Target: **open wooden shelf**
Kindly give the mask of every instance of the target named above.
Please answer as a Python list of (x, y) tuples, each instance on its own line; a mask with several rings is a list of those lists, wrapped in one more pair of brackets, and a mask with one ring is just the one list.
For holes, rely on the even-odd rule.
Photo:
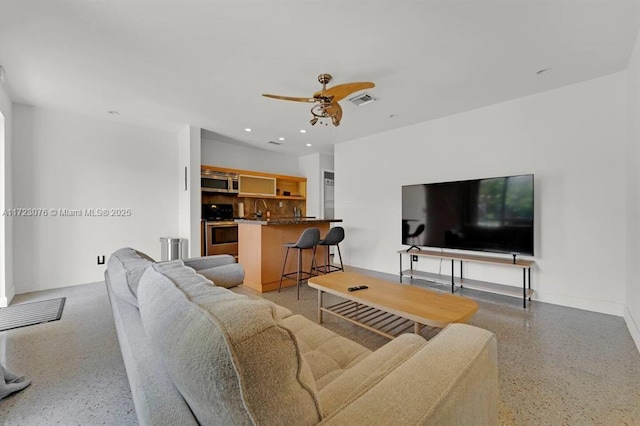
[(404, 333), (409, 333), (414, 331), (415, 323), (407, 319), (352, 301), (344, 301), (334, 305), (320, 308), (321, 310), (367, 329), (388, 338), (392, 339)]

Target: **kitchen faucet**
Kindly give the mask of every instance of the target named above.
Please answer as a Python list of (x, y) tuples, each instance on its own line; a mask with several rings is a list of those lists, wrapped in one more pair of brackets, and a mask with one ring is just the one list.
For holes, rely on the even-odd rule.
[(255, 203), (254, 201), (254, 206), (255, 214), (257, 218), (261, 218), (262, 217), (262, 213), (261, 209), (260, 212), (257, 207), (258, 201), (262, 201), (266, 211), (268, 212), (268, 208), (266, 203), (264, 199), (256, 199)]

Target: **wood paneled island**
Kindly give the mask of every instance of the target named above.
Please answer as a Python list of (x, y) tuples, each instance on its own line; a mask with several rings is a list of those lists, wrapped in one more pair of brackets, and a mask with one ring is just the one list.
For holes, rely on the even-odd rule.
[[(330, 223), (343, 221), (339, 219), (326, 220), (303, 218), (272, 218), (268, 220), (235, 220), (238, 224), (238, 261), (245, 269), (244, 285), (260, 292), (277, 290), (279, 283), (286, 252), (285, 243), (295, 242), (306, 228), (317, 227), (320, 231), (322, 239), (330, 229)], [(297, 266), (296, 250), (290, 250), (285, 273), (295, 271)], [(309, 271), (311, 263), (311, 251), (306, 249), (303, 253), (303, 269)], [(324, 247), (316, 252), (316, 262), (324, 263)], [(295, 280), (284, 279), (283, 287), (295, 285)]]

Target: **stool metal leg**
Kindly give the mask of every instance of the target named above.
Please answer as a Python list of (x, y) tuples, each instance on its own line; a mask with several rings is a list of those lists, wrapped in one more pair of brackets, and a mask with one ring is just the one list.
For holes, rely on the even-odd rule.
[(338, 251), (340, 262), (341, 267), (340, 268), (343, 272), (344, 270), (343, 262), (342, 259), (339, 244), (336, 244), (337, 249)]
[(284, 262), (280, 281), (279, 285), (278, 292), (280, 292), (285, 271), (287, 260), (288, 255), (289, 251), (289, 247), (287, 247), (287, 249)]
[(319, 275), (318, 271), (319, 272), (318, 266), (316, 263), (316, 250), (317, 246), (314, 246), (312, 249), (312, 255), (311, 266), (309, 274), (309, 278), (313, 276), (313, 271), (315, 268), (317, 277)]
[(323, 268), (323, 272), (326, 274), (331, 272), (330, 263), (330, 245), (325, 245), (325, 263)]
[(298, 253), (298, 258), (297, 267), (296, 278), (297, 294), (297, 298), (299, 301), (300, 289), (300, 277), (302, 265), (302, 251), (301, 249), (297, 249)]

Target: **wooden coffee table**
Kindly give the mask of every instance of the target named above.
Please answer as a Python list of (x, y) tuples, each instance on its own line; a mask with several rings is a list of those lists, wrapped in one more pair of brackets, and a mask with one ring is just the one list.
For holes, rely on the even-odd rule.
[[(470, 299), (446, 293), (440, 293), (411, 285), (395, 283), (352, 272), (336, 272), (311, 278), (308, 281), (309, 286), (318, 290), (318, 322), (323, 323), (323, 311), (334, 315), (389, 338), (393, 338), (412, 329), (418, 335), (422, 325), (443, 328), (450, 323), (459, 322), (467, 322), (478, 309), (477, 303)], [(329, 293), (347, 300), (330, 306), (323, 306), (323, 293)], [(367, 289), (349, 292), (348, 287), (367, 285)]]

